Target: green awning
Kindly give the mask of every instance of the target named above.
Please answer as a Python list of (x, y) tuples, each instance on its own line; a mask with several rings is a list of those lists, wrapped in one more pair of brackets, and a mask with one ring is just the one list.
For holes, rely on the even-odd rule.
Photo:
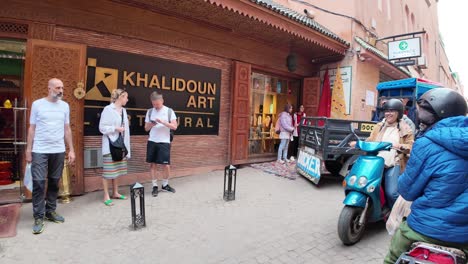
[(9, 51), (0, 50), (0, 75), (9, 75), (20, 76), (23, 74), (24, 62), (24, 56), (22, 53), (18, 53)]

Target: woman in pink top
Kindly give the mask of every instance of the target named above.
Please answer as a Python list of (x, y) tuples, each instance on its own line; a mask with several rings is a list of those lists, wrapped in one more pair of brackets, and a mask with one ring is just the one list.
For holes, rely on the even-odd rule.
[(291, 112), (293, 111), (293, 107), (289, 104), (287, 104), (284, 109), (284, 111), (280, 113), (278, 118), (279, 118), (280, 131), (279, 135), (280, 143), (278, 151), (277, 160), (279, 163), (290, 162), (287, 158), (289, 142), (291, 138), (292, 134), (294, 130), (294, 126), (292, 124)]

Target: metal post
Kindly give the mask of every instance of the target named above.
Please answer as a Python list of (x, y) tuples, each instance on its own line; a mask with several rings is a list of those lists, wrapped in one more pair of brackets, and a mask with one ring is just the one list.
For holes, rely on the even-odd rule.
[(131, 197), (131, 211), (132, 221), (132, 225), (135, 231), (136, 227), (137, 229), (136, 224), (136, 216), (135, 199), (135, 192), (134, 187), (133, 189), (131, 185), (130, 189)]
[(144, 187), (142, 186), (140, 190), (140, 195), (139, 193), (140, 201), (140, 217), (141, 215), (140, 221), (141, 227), (146, 227), (145, 213), (145, 209), (144, 192)]
[(225, 199), (226, 201), (227, 197), (226, 182), (227, 181), (226, 176), (226, 169), (228, 168), (225, 168), (224, 173), (224, 182), (223, 195), (223, 199)]
[[(134, 230), (141, 227), (146, 227), (145, 212), (144, 192), (144, 188), (141, 184), (137, 182), (132, 186), (130, 186), (131, 200), (131, 205), (132, 225)], [(136, 199), (140, 200), (139, 201), (139, 213), (136, 212)]]
[(232, 191), (232, 173), (231, 169), (228, 169), (228, 195), (230, 198)]
[[(235, 200), (236, 184), (237, 172), (237, 168), (232, 165), (230, 165), (225, 167), (224, 176), (224, 192), (223, 196), (224, 200), (228, 201)], [(227, 188), (226, 185), (226, 180), (227, 182)], [(234, 184), (233, 182), (234, 179)]]
[(234, 171), (233, 169), (234, 177), (234, 187), (232, 195), (232, 200), (235, 200), (236, 188), (237, 172), (237, 167)]

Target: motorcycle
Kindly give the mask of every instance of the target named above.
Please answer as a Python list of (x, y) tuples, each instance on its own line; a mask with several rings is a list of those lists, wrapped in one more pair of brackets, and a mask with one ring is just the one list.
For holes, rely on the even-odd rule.
[(399, 258), (395, 264), (436, 264), (466, 264), (466, 256), (463, 251), (455, 248), (446, 247), (438, 245), (421, 242), (416, 242), (412, 244), (410, 251), (403, 253)]
[[(344, 245), (352, 245), (358, 242), (362, 238), (367, 223), (383, 220), (390, 210), (385, 210), (385, 197), (383, 189), (381, 185), (384, 168), (384, 158), (377, 156), (378, 152), (384, 150), (391, 150), (392, 144), (388, 142), (367, 142), (359, 140), (356, 143), (356, 147), (366, 152), (366, 155), (359, 156), (346, 177), (343, 182), (345, 189), (344, 207), (341, 212), (338, 223), (338, 235)], [(358, 137), (353, 133), (356, 138)]]

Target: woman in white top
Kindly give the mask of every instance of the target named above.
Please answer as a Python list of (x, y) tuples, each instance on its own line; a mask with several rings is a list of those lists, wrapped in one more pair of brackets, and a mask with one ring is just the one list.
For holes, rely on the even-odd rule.
[[(104, 204), (107, 206), (112, 206), (113, 202), (108, 191), (108, 181), (112, 180), (113, 191), (112, 198), (117, 199), (126, 200), (127, 197), (119, 193), (117, 178), (127, 174), (127, 161), (130, 157), (130, 134), (128, 118), (124, 107), (128, 101), (128, 93), (121, 89), (115, 89), (111, 95), (111, 104), (104, 108), (100, 118), (99, 129), (102, 134), (103, 174)], [(121, 161), (113, 161), (110, 153), (109, 140), (115, 141), (118, 137), (121, 132), (124, 138), (124, 143), (128, 151), (127, 156)]]

